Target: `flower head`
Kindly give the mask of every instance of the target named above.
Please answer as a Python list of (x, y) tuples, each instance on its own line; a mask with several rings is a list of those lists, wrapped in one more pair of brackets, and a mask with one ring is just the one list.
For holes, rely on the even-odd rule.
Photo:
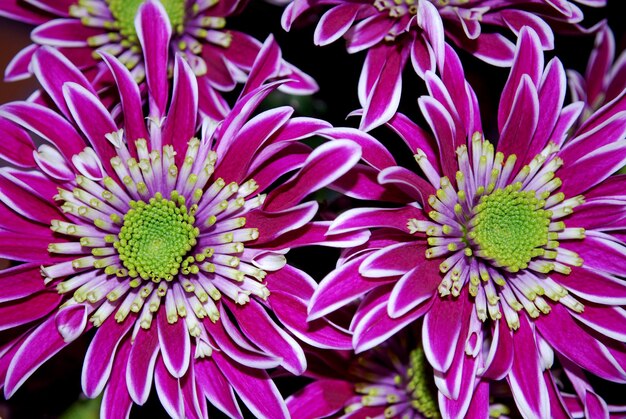
[[(217, 120), (225, 116), (225, 102), (216, 91), (231, 91), (238, 82), (245, 81), (261, 48), (261, 43), (249, 35), (227, 27), (227, 19), (244, 9), (248, 1), (236, 0), (202, 1), (170, 0), (94, 0), (90, 1), (43, 1), (32, 4), (24, 2), (6, 2), (0, 5), (0, 15), (38, 25), (32, 32), (32, 39), (35, 43), (22, 50), (6, 68), (5, 80), (19, 80), (30, 76), (32, 59), (35, 53), (42, 45), (53, 46), (64, 54), (96, 84), (108, 84), (106, 64), (101, 60), (100, 51), (114, 56), (129, 69), (134, 79), (139, 82), (145, 79), (148, 64), (143, 60), (142, 47), (154, 47), (164, 54), (180, 54), (199, 78), (198, 86), (202, 97), (212, 98), (215, 103), (211, 107), (207, 100), (201, 101), (201, 111)], [(282, 59), (279, 63), (281, 75), (289, 74), (291, 81), (283, 84), (280, 88), (294, 94), (310, 94), (318, 89), (314, 80)], [(140, 5), (150, 2), (159, 12), (141, 22), (138, 13)], [(175, 62), (171, 58), (166, 67), (171, 74)], [(153, 46), (146, 45), (146, 36), (155, 42)]]
[[(458, 413), (467, 410), (477, 378), (507, 379), (519, 410), (526, 416), (549, 417), (548, 389), (541, 375), (556, 354), (605, 379), (624, 383), (626, 375), (622, 367), (624, 322), (619, 306), (625, 302), (626, 288), (618, 278), (624, 275), (622, 260), (626, 246), (618, 232), (624, 229), (623, 217), (610, 215), (622, 212), (623, 176), (610, 176), (626, 162), (626, 121), (619, 112), (625, 92), (615, 99), (618, 105), (601, 108), (572, 134), (570, 130), (582, 110), (582, 102), (564, 106), (565, 72), (556, 58), (544, 66), (540, 40), (530, 28), (521, 31), (516, 58), (501, 97), (497, 118), (499, 136), (497, 147), (484, 138), (476, 96), (464, 79), (459, 59), (448, 47), (442, 79), (429, 72), (425, 78), (430, 94), (419, 99), (420, 108), (434, 135), (427, 134), (401, 113), (388, 123), (414, 151), (421, 175), (394, 164), (392, 156), (376, 156), (364, 148), (363, 156), (371, 168), (356, 166), (361, 184), (350, 195), (368, 199), (384, 199), (408, 204), (399, 208), (361, 208), (347, 211), (335, 220), (329, 232), (343, 233), (366, 227), (379, 227), (369, 244), (346, 252), (339, 268), (322, 281), (312, 299), (308, 318), (316, 319), (364, 295), (353, 320), (354, 346), (358, 352), (373, 347), (416, 319), (423, 317), (422, 341), (427, 359), (436, 371), (438, 389), (452, 401), (444, 406)], [(490, 347), (488, 356), (479, 357), (484, 344)], [(370, 180), (374, 175), (383, 189)]]
[[(523, 26), (530, 26), (538, 33), (543, 49), (553, 49), (554, 35), (551, 27), (565, 27), (578, 30), (582, 29), (578, 24), (583, 18), (583, 12), (571, 1), (555, 2), (508, 1), (496, 2), (481, 0), (450, 1), (378, 0), (340, 1), (312, 0), (295, 0), (287, 6), (283, 16), (283, 26), (287, 31), (299, 17), (322, 7), (331, 7), (320, 19), (314, 34), (314, 40), (317, 45), (327, 45), (344, 36), (349, 54), (367, 49), (367, 57), (361, 73), (358, 89), (359, 100), (364, 110), (360, 128), (367, 131), (388, 121), (398, 108), (402, 86), (402, 71), (409, 57), (414, 70), (421, 78), (428, 71), (442, 68), (445, 58), (445, 38), (484, 61), (499, 66), (510, 66), (514, 55), (514, 44), (497, 31), (501, 28), (511, 31), (516, 37)], [(603, 6), (605, 2), (581, 2), (587, 5)]]
[[(335, 131), (326, 122), (309, 118), (291, 118), (293, 110), (285, 106), (252, 115), (259, 103), (283, 81), (264, 83), (268, 70), (280, 66), (278, 47), (270, 36), (262, 49), (250, 82), (231, 113), (218, 124), (207, 118), (198, 119), (198, 93), (195, 74), (180, 54), (176, 56), (172, 86), (160, 66), (146, 66), (151, 109), (144, 114), (138, 87), (125, 65), (104, 52), (102, 57), (117, 83), (123, 111), (113, 117), (84, 76), (56, 50), (46, 47), (39, 49), (34, 60), (54, 72), (56, 84), (41, 76), (40, 81), (61, 111), (57, 112), (29, 101), (0, 105), (0, 128), (14, 152), (2, 152), (2, 156), (19, 167), (0, 168), (0, 255), (21, 264), (0, 272), (2, 286), (2, 330), (8, 330), (0, 354), (5, 395), (11, 396), (44, 361), (92, 328), (96, 329), (83, 363), (82, 388), (89, 398), (104, 392), (102, 416), (127, 415), (133, 403), (143, 404), (149, 395), (154, 377), (156, 391), (166, 411), (173, 417), (206, 416), (206, 399), (230, 416), (241, 416), (232, 388), (256, 416), (285, 417), (288, 411), (265, 369), (280, 366), (298, 375), (307, 367), (301, 347), (268, 312), (272, 312), (298, 335), (298, 320), (305, 317), (307, 293), (312, 293), (312, 278), (285, 263), (288, 249), (308, 244), (349, 245), (364, 241), (368, 235), (348, 234), (336, 241), (323, 239), (330, 223), (310, 222), (317, 210), (317, 203), (299, 201), (339, 177), (360, 158), (359, 146), (346, 140), (331, 141), (313, 150), (296, 140), (318, 134), (334, 139)], [(151, 1), (140, 7), (140, 20), (163, 11), (162, 7)], [(167, 56), (152, 57), (153, 50), (142, 44), (147, 63), (167, 62)], [(36, 149), (27, 132), (39, 134), (46, 142)], [(325, 323), (316, 328), (318, 334), (331, 333), (332, 326)], [(281, 178), (280, 186), (268, 191)]]

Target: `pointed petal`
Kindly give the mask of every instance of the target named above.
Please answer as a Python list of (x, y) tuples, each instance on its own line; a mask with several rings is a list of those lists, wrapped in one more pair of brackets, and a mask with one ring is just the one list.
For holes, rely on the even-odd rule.
[(148, 329), (139, 328), (128, 358), (128, 364), (126, 372), (126, 383), (130, 396), (135, 403), (142, 405), (147, 401), (151, 388), (157, 356), (159, 352), (158, 335), (155, 326)]
[(189, 367), (190, 353), (190, 336), (183, 318), (178, 318), (176, 322), (170, 324), (165, 310), (161, 310), (157, 315), (157, 321), (159, 344), (163, 361), (168, 371), (173, 377), (178, 378), (182, 377)]
[(230, 417), (235, 418), (243, 418), (242, 413), (235, 397), (232, 387), (221, 372), (213, 359), (203, 359), (195, 362), (194, 367), (198, 384), (212, 404)]

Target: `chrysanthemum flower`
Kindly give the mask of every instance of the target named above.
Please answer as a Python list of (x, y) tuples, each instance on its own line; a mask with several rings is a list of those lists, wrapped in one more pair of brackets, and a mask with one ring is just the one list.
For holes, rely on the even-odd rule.
[[(98, 52), (102, 51), (114, 56), (128, 68), (137, 82), (144, 80), (146, 68), (141, 49), (146, 35), (159, 40), (158, 48), (182, 55), (199, 78), (198, 86), (201, 98), (219, 96), (216, 91), (228, 91), (233, 89), (238, 82), (244, 82), (261, 47), (261, 43), (246, 33), (227, 28), (227, 19), (245, 8), (248, 0), (167, 0), (157, 1), (164, 10), (163, 16), (171, 23), (166, 33), (155, 33), (161, 22), (147, 22), (144, 32), (136, 30), (137, 9), (147, 0), (36, 0), (11, 0), (0, 3), (0, 15), (37, 26), (30, 35), (34, 43), (19, 52), (6, 69), (5, 80), (12, 81), (29, 77), (31, 73), (34, 53), (43, 45), (54, 46), (67, 57), (92, 80), (98, 83), (107, 83), (108, 71)], [(313, 79), (283, 60), (281, 64), (281, 75), (289, 74), (290, 81), (279, 88), (293, 94), (310, 94), (318, 89)], [(168, 67), (170, 74), (173, 69), (174, 61), (170, 60)], [(220, 97), (216, 97), (217, 102), (224, 102)]]
[[(348, 234), (336, 241), (324, 238), (329, 222), (310, 222), (317, 209), (317, 202), (299, 202), (313, 191), (335, 180), (360, 158), (359, 146), (347, 140), (331, 141), (313, 150), (296, 140), (318, 134), (331, 138), (341, 136), (326, 122), (309, 118), (291, 118), (293, 110), (284, 106), (251, 116), (257, 106), (280, 82), (262, 84), (267, 77), (274, 77), (281, 67), (279, 49), (270, 37), (263, 47), (242, 96), (219, 127), (208, 119), (198, 120), (198, 93), (195, 75), (180, 54), (176, 57), (172, 87), (164, 70), (168, 55), (155, 53), (154, 38), (142, 38), (151, 103), (149, 115), (143, 114), (139, 89), (128, 70), (110, 54), (102, 56), (116, 81), (123, 111), (114, 119), (81, 72), (55, 49), (41, 47), (33, 59), (48, 71), (40, 83), (60, 109), (59, 113), (34, 103), (16, 102), (0, 106), (1, 156), (20, 168), (0, 168), (0, 256), (20, 263), (0, 273), (0, 330), (4, 330), (0, 352), (0, 386), (9, 398), (44, 361), (92, 328), (96, 329), (83, 365), (82, 388), (89, 398), (104, 392), (102, 417), (126, 417), (133, 403), (144, 404), (153, 384), (165, 409), (172, 417), (206, 417), (206, 400), (233, 417), (241, 416), (234, 393), (259, 417), (286, 417), (285, 404), (265, 369), (280, 366), (297, 375), (307, 366), (301, 347), (269, 313), (273, 313), (298, 335), (298, 320), (306, 317), (306, 299), (316, 284), (305, 273), (286, 264), (287, 249), (308, 244), (353, 245), (368, 238), (362, 234)], [(163, 8), (151, 1), (141, 7), (138, 30), (147, 33), (145, 24), (153, 28), (154, 20), (164, 23)], [(318, 323), (308, 337), (341, 335), (327, 323)], [(36, 149), (27, 131), (39, 135), (45, 142)], [(279, 180), (279, 185), (269, 193), (262, 193)]]
[(367, 131), (388, 121), (395, 113), (400, 99), (402, 87), (402, 71), (409, 57), (413, 68), (422, 78), (427, 71), (435, 71), (436, 67), (441, 67), (445, 58), (444, 38), (447, 38), (466, 51), (485, 61), (498, 66), (510, 66), (514, 53), (514, 44), (498, 32), (502, 29), (509, 30), (516, 37), (523, 26), (530, 26), (539, 34), (542, 48), (553, 49), (554, 36), (552, 28), (564, 28), (582, 30), (578, 24), (583, 18), (583, 13), (573, 2), (596, 7), (605, 6), (605, 0), (583, 1), (502, 1), (480, 0), (425, 1), (359, 0), (346, 1), (330, 0), (296, 0), (288, 5), (283, 15), (283, 27), (289, 31), (297, 18), (321, 7), (331, 7), (321, 18), (315, 30), (314, 41), (317, 45), (326, 45), (344, 37), (347, 43), (347, 50), (350, 54), (367, 49), (367, 54), (358, 85), (358, 98), (364, 110), (361, 129)]
[(581, 118), (586, 119), (596, 110), (619, 96), (626, 87), (626, 51), (623, 51), (615, 60), (615, 38), (609, 26), (603, 26), (596, 36), (594, 48), (589, 58), (584, 77), (575, 70), (567, 70), (569, 85), (573, 101), (582, 101), (586, 104)]
[[(380, 227), (367, 245), (344, 254), (340, 267), (321, 282), (312, 299), (309, 319), (316, 319), (364, 295), (353, 320), (354, 346), (358, 352), (371, 348), (418, 318), (423, 317), (423, 343), (427, 359), (434, 368), (438, 389), (455, 402), (446, 405), (453, 416), (465, 412), (473, 395), (475, 379), (507, 379), (520, 411), (527, 417), (550, 417), (550, 405), (542, 371), (555, 352), (594, 375), (617, 382), (626, 382), (625, 361), (626, 317), (621, 306), (626, 303), (626, 285), (618, 278), (626, 276), (624, 176), (610, 176), (626, 162), (626, 119), (621, 111), (626, 103), (626, 92), (592, 115), (572, 136), (568, 133), (583, 108), (580, 102), (563, 107), (566, 82), (562, 64), (555, 58), (544, 67), (540, 38), (527, 27), (521, 30), (515, 62), (501, 96), (498, 114), (493, 116), (499, 131), (497, 147), (484, 138), (476, 96), (465, 79), (458, 57), (448, 47), (442, 79), (429, 72), (425, 78), (430, 94), (419, 99), (420, 108), (435, 136), (431, 136), (400, 113), (388, 123), (415, 153), (420, 175), (396, 165), (391, 155), (377, 151), (368, 171), (361, 167), (352, 176), (360, 181), (351, 191), (352, 196), (407, 203), (401, 208), (358, 208), (339, 215), (329, 232), (344, 233), (366, 227)], [(483, 363), (476, 357), (485, 343), (491, 347)], [(373, 172), (380, 186), (371, 181)], [(364, 148), (364, 158), (372, 154)]]

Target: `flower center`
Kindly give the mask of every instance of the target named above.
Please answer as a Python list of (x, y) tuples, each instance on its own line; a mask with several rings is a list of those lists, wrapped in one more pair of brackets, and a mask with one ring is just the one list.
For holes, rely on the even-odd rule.
[(131, 201), (131, 208), (124, 217), (124, 223), (118, 235), (119, 241), (114, 244), (119, 254), (120, 259), (127, 270), (129, 276), (134, 278), (138, 276), (158, 282), (163, 279), (170, 281), (178, 274), (184, 257), (196, 245), (196, 239), (199, 234), (199, 229), (194, 226), (195, 219), (193, 215), (197, 206), (192, 207), (189, 211), (185, 205), (185, 199), (174, 191), (171, 195), (172, 200), (164, 199), (159, 192), (146, 203), (142, 201)]
[(437, 400), (437, 393), (433, 391), (434, 387), (433, 375), (426, 359), (423, 348), (420, 346), (409, 353), (409, 367), (407, 371), (407, 376), (408, 382), (407, 387), (413, 408), (419, 411), (425, 418), (440, 418)]
[[(119, 26), (120, 33), (125, 37), (134, 42), (138, 41), (134, 23), (135, 17), (140, 6), (145, 0), (108, 0), (108, 6), (113, 16), (116, 20)], [(165, 9), (170, 20), (172, 28), (178, 32), (182, 32), (185, 15), (185, 0), (160, 0)]]
[(544, 200), (538, 199), (534, 191), (520, 191), (522, 184), (517, 183), (495, 191), (489, 195), (485, 195), (480, 198), (480, 203), (474, 207), (474, 216), (470, 222), (471, 230), (467, 236), (475, 245), (483, 258), (490, 259), (493, 265), (502, 267), (513, 273), (526, 268), (531, 259), (542, 254), (540, 247), (547, 244), (550, 220), (552, 213), (541, 208), (546, 204)]
[(374, 0), (374, 5), (380, 12), (387, 10), (390, 16), (395, 18), (405, 16), (406, 14), (415, 15), (417, 12), (417, 0)]

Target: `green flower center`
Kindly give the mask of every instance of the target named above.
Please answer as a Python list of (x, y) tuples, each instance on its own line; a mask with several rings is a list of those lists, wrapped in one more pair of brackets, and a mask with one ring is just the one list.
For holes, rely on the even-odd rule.
[(408, 380), (407, 389), (410, 393), (412, 406), (422, 414), (425, 418), (440, 418), (437, 400), (437, 393), (433, 389), (435, 388), (432, 370), (429, 366), (425, 356), (423, 348), (420, 346), (409, 353), (409, 367), (407, 371), (407, 378)]
[(534, 191), (520, 191), (521, 187), (520, 182), (509, 186), (504, 189), (499, 189), (488, 195), (484, 195), (474, 210), (474, 215), (469, 224), (470, 231), (467, 236), (478, 249), (478, 254), (490, 260), (497, 266), (503, 267), (509, 271), (514, 272), (527, 268), (529, 263), (533, 258), (543, 254), (541, 247), (547, 244), (549, 235), (549, 226), (553, 212), (542, 209), (546, 202), (537, 198)]
[[(108, 6), (113, 16), (116, 20), (119, 26), (119, 32), (125, 37), (134, 42), (138, 41), (134, 23), (135, 17), (140, 6), (145, 0), (107, 0)], [(185, 0), (159, 0), (165, 9), (170, 20), (172, 28), (178, 32), (182, 31), (185, 15)]]
[(165, 199), (158, 193), (146, 203), (142, 201), (131, 201), (131, 208), (124, 217), (124, 223), (118, 235), (119, 241), (114, 244), (118, 252), (121, 261), (131, 277), (140, 277), (145, 280), (150, 279), (157, 283), (163, 279), (170, 281), (176, 276), (186, 260), (185, 255), (196, 245), (196, 239), (199, 234), (199, 229), (194, 227), (195, 219), (193, 215), (195, 211), (195, 206), (189, 211), (185, 205), (185, 199), (174, 191), (171, 195), (171, 200)]

